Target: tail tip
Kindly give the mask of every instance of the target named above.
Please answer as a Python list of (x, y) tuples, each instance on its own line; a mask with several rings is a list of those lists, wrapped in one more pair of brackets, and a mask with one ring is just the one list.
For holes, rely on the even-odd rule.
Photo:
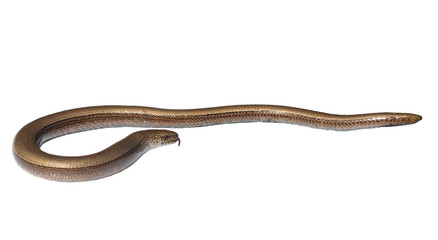
[(414, 124), (422, 120), (422, 116), (417, 114), (408, 114), (408, 117), (407, 115), (409, 122), (408, 120), (408, 124)]

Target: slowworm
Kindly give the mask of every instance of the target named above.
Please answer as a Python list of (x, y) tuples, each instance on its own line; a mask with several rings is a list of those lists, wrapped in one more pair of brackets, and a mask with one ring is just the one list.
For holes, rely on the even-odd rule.
[(131, 165), (146, 152), (157, 147), (179, 142), (179, 138), (176, 132), (165, 130), (145, 130), (136, 132), (130, 135), (102, 151), (94, 154), (83, 156), (60, 156), (47, 153), (39, 149), (45, 142), (64, 135), (95, 129), (113, 127), (179, 128), (209, 126), (220, 124), (254, 122), (269, 122), (295, 124), (318, 128), (334, 130), (348, 130), (412, 124), (422, 120), (421, 116), (409, 113), (377, 113), (346, 115), (331, 114), (292, 107), (268, 105), (239, 105), (196, 109), (176, 110), (130, 106), (102, 106), (79, 108), (55, 113), (38, 119), (24, 126), (17, 134), (13, 143), (13, 152), (16, 160), (21, 167), (32, 174), (46, 179), (60, 181), (85, 181), (98, 179), (110, 176), (123, 170)]

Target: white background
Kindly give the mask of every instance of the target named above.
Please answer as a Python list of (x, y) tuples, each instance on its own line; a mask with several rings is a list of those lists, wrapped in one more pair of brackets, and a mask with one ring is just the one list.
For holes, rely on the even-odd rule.
[[(436, 1), (144, 1), (1, 1), (0, 6), (1, 151), (0, 164), (0, 239), (344, 239), (438, 239), (438, 181), (436, 87), (438, 59), (438, 10)], [(176, 129), (182, 140), (181, 147), (171, 146), (151, 151), (130, 168), (112, 177), (86, 183), (57, 183), (33, 177), (18, 167), (12, 156), (12, 141), (15, 134), (23, 125), (41, 116), (71, 108), (94, 105), (141, 105), (166, 108), (190, 108), (249, 103), (288, 105), (341, 114), (382, 111), (411, 112), (423, 115), (424, 119), (416, 125), (345, 132), (328, 131), (282, 124), (240, 124), (191, 129)], [(135, 129), (108, 129), (66, 136), (46, 144), (43, 149), (56, 154), (81, 155), (98, 151), (130, 133)]]

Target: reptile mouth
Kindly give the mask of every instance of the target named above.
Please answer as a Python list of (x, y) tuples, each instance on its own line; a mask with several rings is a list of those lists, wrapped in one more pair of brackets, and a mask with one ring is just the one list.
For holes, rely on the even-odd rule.
[(166, 138), (164, 140), (164, 144), (167, 145), (172, 144), (178, 142), (178, 146), (180, 146), (181, 141), (178, 136), (166, 136)]

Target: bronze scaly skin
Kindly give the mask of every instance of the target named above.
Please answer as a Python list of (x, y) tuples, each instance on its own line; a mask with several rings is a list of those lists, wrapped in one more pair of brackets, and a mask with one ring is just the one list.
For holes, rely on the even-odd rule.
[(42, 144), (54, 138), (73, 133), (95, 129), (113, 127), (177, 128), (182, 128), (208, 126), (220, 124), (255, 122), (269, 122), (295, 124), (317, 128), (333, 130), (349, 130), (413, 124), (421, 120), (421, 116), (409, 113), (376, 113), (349, 115), (337, 115), (291, 107), (270, 105), (238, 105), (197, 109), (176, 110), (129, 106), (101, 106), (80, 108), (60, 112), (40, 118), (24, 126), (16, 135), (13, 145), (13, 153), (18, 164), (32, 174), (46, 179), (60, 181), (88, 181), (110, 176), (123, 170), (131, 165), (146, 152), (157, 147), (179, 142), (177, 133), (166, 130), (143, 130), (132, 134), (100, 152), (85, 156), (71, 157), (59, 156), (43, 152), (40, 148)]

